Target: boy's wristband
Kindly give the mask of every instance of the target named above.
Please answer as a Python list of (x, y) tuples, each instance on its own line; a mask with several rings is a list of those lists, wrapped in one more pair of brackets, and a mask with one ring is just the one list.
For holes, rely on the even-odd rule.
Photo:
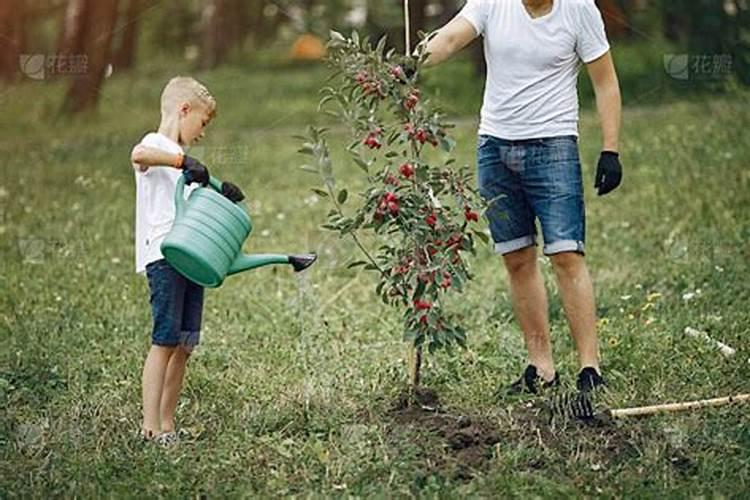
[(182, 153), (177, 153), (177, 159), (174, 165), (173, 166), (178, 169), (182, 169), (183, 168), (184, 154)]

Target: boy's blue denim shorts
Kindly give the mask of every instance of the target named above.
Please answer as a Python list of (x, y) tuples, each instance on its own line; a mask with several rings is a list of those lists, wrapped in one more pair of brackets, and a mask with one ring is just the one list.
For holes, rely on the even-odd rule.
[(199, 344), (204, 294), (204, 289), (181, 275), (163, 258), (147, 265), (146, 270), (150, 291), (150, 299), (153, 320), (152, 341), (153, 345), (169, 347), (181, 346), (189, 352)]
[(584, 253), (585, 231), (585, 216), (581, 169), (576, 136), (564, 136), (522, 140), (506, 140), (487, 135), (480, 135), (478, 141), (478, 181), (480, 194), (489, 203), (487, 214), (496, 252), (506, 254), (536, 244), (536, 230), (535, 219), (539, 219), (544, 241), (543, 254), (550, 255), (563, 252)]

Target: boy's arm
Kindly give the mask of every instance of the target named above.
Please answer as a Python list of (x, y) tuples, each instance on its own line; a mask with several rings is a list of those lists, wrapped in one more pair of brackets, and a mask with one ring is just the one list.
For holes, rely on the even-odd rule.
[(170, 153), (157, 148), (146, 146), (139, 144), (134, 147), (131, 154), (131, 163), (141, 172), (145, 172), (152, 166), (172, 166), (176, 168), (182, 168), (184, 156), (180, 153)]
[(463, 48), (470, 42), (475, 39), (478, 35), (474, 27), (467, 19), (460, 15), (458, 15), (437, 31), (437, 34), (428, 41), (425, 50), (430, 55), (425, 63), (428, 66), (436, 65), (444, 61)]

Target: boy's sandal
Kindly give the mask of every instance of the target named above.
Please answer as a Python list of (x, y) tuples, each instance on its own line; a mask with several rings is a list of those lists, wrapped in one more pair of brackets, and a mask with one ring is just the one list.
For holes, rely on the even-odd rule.
[(156, 437), (155, 442), (159, 445), (166, 448), (177, 444), (179, 440), (178, 434), (172, 430), (168, 432), (164, 432), (160, 434)]

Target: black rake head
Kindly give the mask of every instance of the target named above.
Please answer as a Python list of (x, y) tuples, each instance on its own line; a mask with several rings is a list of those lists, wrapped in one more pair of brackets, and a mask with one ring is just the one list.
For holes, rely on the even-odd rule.
[(576, 392), (566, 392), (555, 394), (547, 401), (547, 408), (550, 414), (551, 419), (562, 417), (569, 419), (591, 420), (598, 416), (591, 392)]

